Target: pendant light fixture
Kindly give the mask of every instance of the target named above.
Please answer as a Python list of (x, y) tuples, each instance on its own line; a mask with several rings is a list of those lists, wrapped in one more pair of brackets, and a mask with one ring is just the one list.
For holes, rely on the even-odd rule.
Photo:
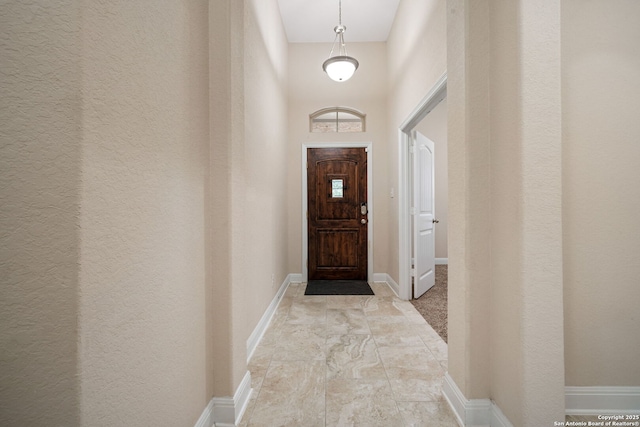
[[(341, 0), (339, 0), (339, 23), (334, 29), (336, 34), (330, 54), (330, 57), (322, 65), (323, 69), (332, 80), (339, 82), (343, 82), (351, 78), (359, 65), (358, 61), (354, 58), (347, 55), (346, 46), (344, 40), (344, 33), (347, 27), (342, 25), (341, 16)], [(339, 43), (338, 51), (336, 56), (333, 56), (336, 44)]]

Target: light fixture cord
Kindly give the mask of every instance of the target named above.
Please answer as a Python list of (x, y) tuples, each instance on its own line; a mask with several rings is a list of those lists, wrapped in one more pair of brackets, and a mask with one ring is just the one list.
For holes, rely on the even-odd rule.
[[(336, 36), (335, 36), (331, 51), (329, 56), (332, 58), (335, 47), (337, 41), (339, 44), (339, 48), (338, 55), (348, 56), (346, 48), (346, 45), (344, 41), (344, 35), (343, 37), (344, 30), (336, 31)], [(342, 27), (341, 14), (341, 0), (339, 0), (339, 27)]]
[(340, 43), (341, 51), (343, 56), (348, 56), (345, 42), (344, 41), (344, 36), (342, 32), (340, 35)]
[[(333, 55), (336, 43), (338, 39), (339, 35), (340, 34), (336, 33), (332, 47), (329, 57), (331, 58)], [(340, 51), (337, 53), (340, 54)]]
[[(347, 55), (346, 46), (344, 40), (344, 31), (345, 30), (341, 31), (339, 35), (340, 41), (340, 45), (339, 54), (341, 54), (345, 56), (349, 56)], [(339, 0), (339, 24), (342, 28), (342, 21), (341, 4), (341, 0)]]

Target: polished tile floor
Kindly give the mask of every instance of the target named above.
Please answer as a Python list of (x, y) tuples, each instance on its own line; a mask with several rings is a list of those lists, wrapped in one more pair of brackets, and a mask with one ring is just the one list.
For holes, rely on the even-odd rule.
[(290, 284), (270, 325), (249, 364), (252, 380), (253, 393), (240, 425), (244, 427), (273, 426), (313, 427), (318, 426), (385, 426), (457, 426), (454, 416), (440, 391), (447, 366), (447, 346), (409, 302), (397, 299), (385, 283), (373, 283), (374, 296), (304, 296), (305, 284)]

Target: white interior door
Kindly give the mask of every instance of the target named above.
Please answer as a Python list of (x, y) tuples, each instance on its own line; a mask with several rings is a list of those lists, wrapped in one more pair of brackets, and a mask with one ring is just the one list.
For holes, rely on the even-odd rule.
[(413, 190), (414, 194), (412, 211), (413, 221), (414, 268), (413, 273), (414, 298), (418, 298), (435, 284), (435, 249), (434, 226), (435, 217), (434, 210), (434, 143), (419, 132), (415, 132), (413, 140)]

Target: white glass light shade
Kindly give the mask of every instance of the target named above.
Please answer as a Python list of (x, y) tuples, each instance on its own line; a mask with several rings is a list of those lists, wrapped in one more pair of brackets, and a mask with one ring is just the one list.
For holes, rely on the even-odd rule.
[(344, 82), (352, 77), (359, 65), (358, 61), (354, 58), (347, 56), (335, 56), (326, 60), (323, 64), (323, 69), (333, 81)]

